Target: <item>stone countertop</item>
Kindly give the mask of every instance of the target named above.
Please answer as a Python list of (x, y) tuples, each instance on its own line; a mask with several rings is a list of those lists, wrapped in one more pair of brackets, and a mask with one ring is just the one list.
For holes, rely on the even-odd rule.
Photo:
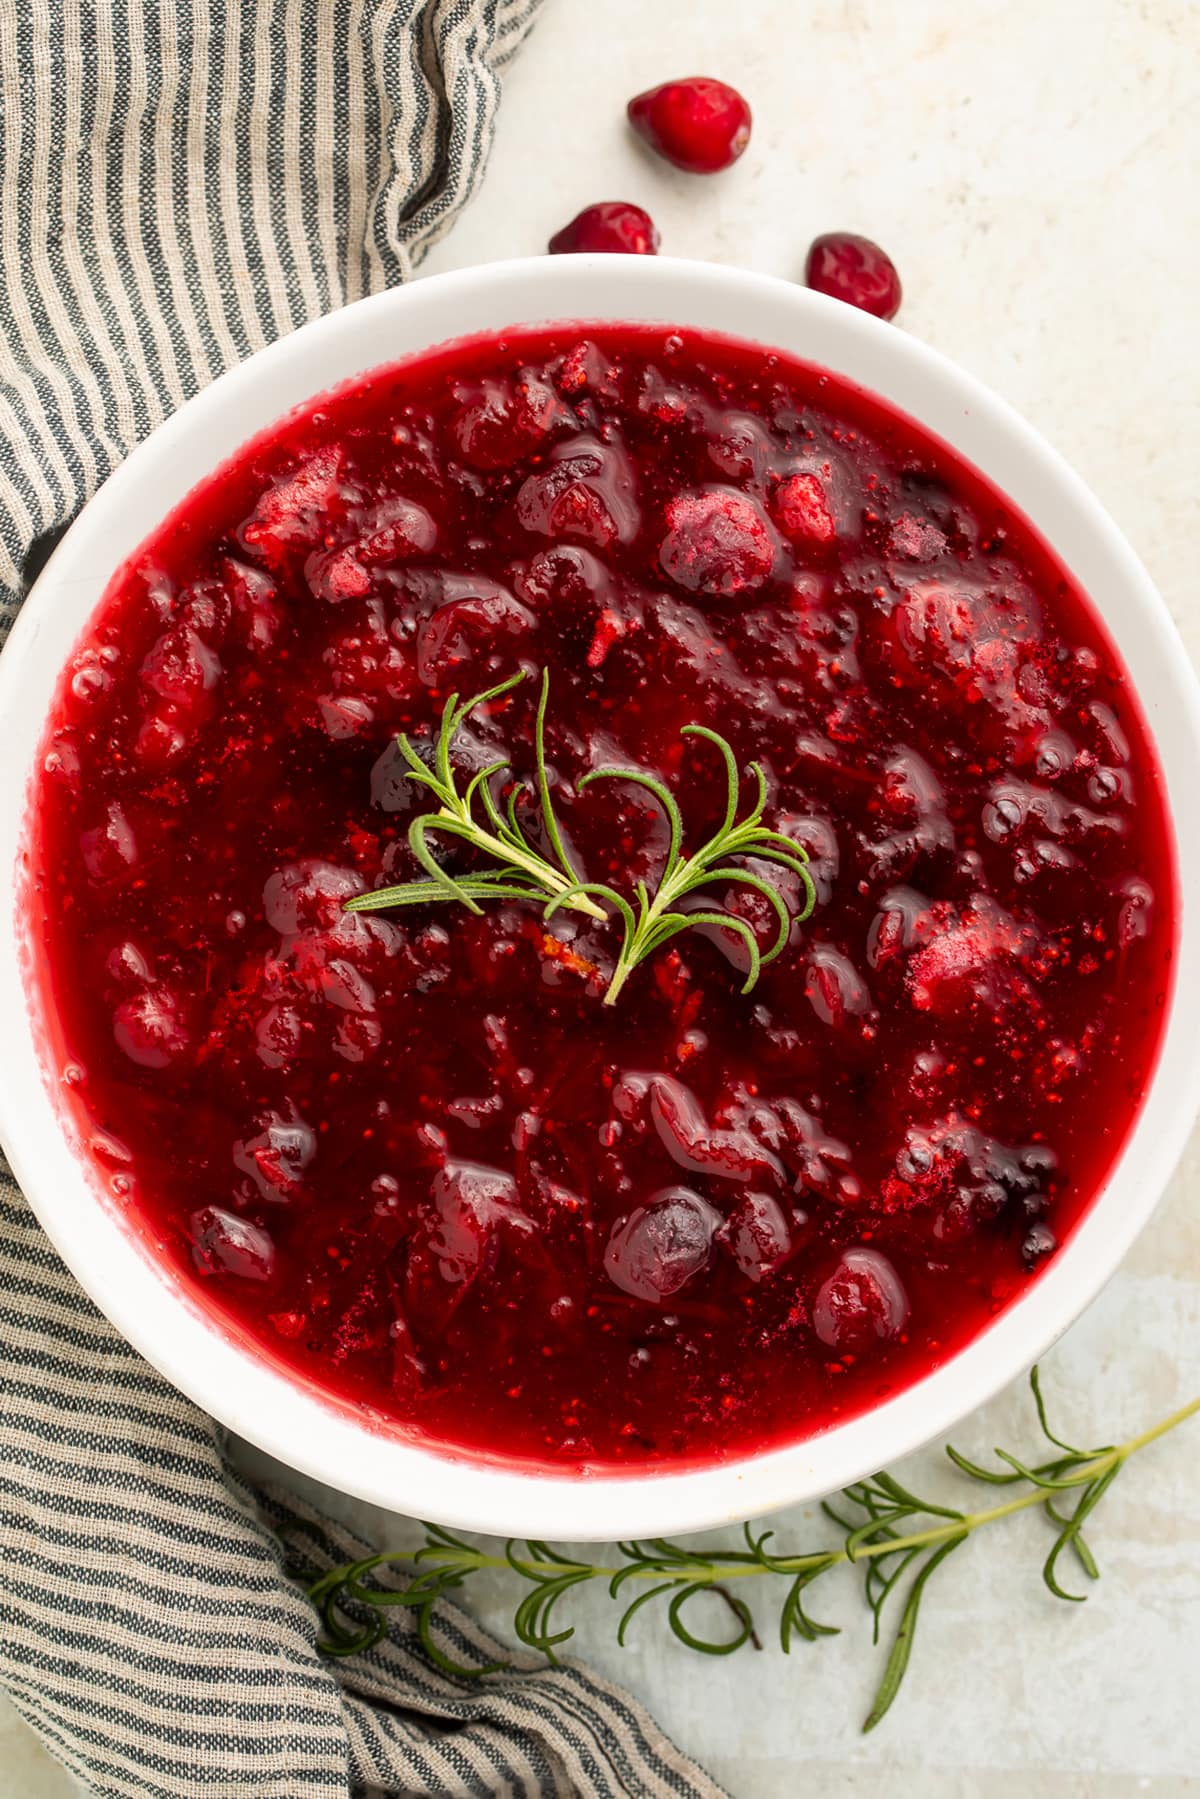
[[(1194, 547), (1200, 392), (1196, 297), (1200, 281), (1200, 96), (1194, 79), (1200, 9), (1186, 0), (906, 0), (810, 0), (656, 0), (552, 0), (509, 78), (494, 157), (477, 203), (426, 265), (429, 272), (542, 250), (549, 235), (590, 200), (621, 197), (646, 205), (661, 228), (663, 250), (798, 277), (812, 236), (839, 226), (874, 235), (896, 258), (906, 287), (900, 324), (973, 370), (1048, 434), (1104, 500), (1156, 577), (1193, 656), (1200, 652), (1200, 605)], [(881, 1730), (865, 1740), (857, 1731), (879, 1668), (854, 1577), (836, 1576), (817, 1615), (843, 1626), (843, 1635), (781, 1655), (766, 1594), (758, 1601), (767, 1649), (722, 1661), (690, 1655), (645, 1613), (626, 1651), (616, 1649), (611, 1605), (599, 1592), (579, 1598), (575, 1650), (631, 1686), (737, 1799), (780, 1799), (807, 1790), (828, 1799), (996, 1799), (1017, 1790), (1033, 1799), (1200, 1793), (1200, 1490), (1195, 1433), (1150, 1448), (1107, 1496), (1092, 1537), (1104, 1577), (1084, 1608), (1053, 1601), (1038, 1578), (1046, 1526), (1028, 1515), (982, 1534), (936, 1576), (903, 1694)], [(1045, 1380), (1069, 1437), (1113, 1439), (1144, 1427), (1200, 1390), (1200, 1150), (1194, 1143), (1162, 1207), (1110, 1287), (1045, 1362)], [(739, 85), (756, 112), (752, 145), (736, 168), (710, 181), (685, 176), (644, 154), (622, 126), (625, 99), (662, 78), (701, 70)], [(0, 1712), (1, 1799), (58, 1799), (72, 1788), (7, 1708)], [(1033, 1447), (1031, 1406), (1018, 1387), (955, 1433), (964, 1450)], [(380, 1542), (407, 1540), (402, 1521), (326, 1497)], [(820, 1520), (809, 1507), (775, 1520), (784, 1543), (821, 1541)], [(511, 1611), (503, 1578), (475, 1593), (475, 1604), (499, 1630)], [(932, 1450), (909, 1465), (916, 1485), (943, 1478)]]

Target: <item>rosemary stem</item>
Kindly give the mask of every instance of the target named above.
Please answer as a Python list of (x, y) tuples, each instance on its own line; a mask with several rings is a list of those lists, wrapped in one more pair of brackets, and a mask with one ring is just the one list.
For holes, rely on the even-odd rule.
[[(807, 1590), (830, 1568), (864, 1563), (863, 1586), (879, 1642), (881, 1615), (894, 1591), (901, 1591), (900, 1615), (864, 1730), (872, 1730), (889, 1710), (904, 1679), (925, 1590), (938, 1567), (983, 1526), (1035, 1509), (1051, 1523), (1055, 1537), (1042, 1566), (1042, 1581), (1056, 1599), (1079, 1602), (1086, 1594), (1065, 1589), (1055, 1570), (1067, 1550), (1093, 1581), (1100, 1571), (1082, 1529), (1128, 1459), (1200, 1412), (1200, 1395), (1122, 1443), (1099, 1450), (1074, 1449), (1049, 1428), (1036, 1367), (1030, 1379), (1042, 1432), (1059, 1454), (1035, 1467), (998, 1448), (1001, 1467), (991, 1472), (948, 1450), (960, 1473), (982, 1482), (1026, 1482), (1018, 1496), (975, 1512), (959, 1512), (918, 1497), (884, 1471), (843, 1489), (842, 1500), (866, 1515), (857, 1523), (826, 1505), (829, 1518), (847, 1532), (840, 1545), (792, 1555), (768, 1551), (771, 1531), (757, 1536), (746, 1526), (746, 1549), (695, 1552), (657, 1538), (617, 1545), (623, 1561), (615, 1567), (576, 1561), (531, 1538), (522, 1547), (510, 1540), (504, 1555), (491, 1554), (431, 1525), (424, 1545), (416, 1551), (388, 1551), (326, 1571), (308, 1587), (326, 1631), (318, 1646), (329, 1655), (351, 1656), (372, 1648), (386, 1632), (389, 1607), (410, 1607), (420, 1642), (431, 1659), (447, 1672), (475, 1676), (508, 1664), (463, 1667), (444, 1656), (430, 1629), (437, 1601), (479, 1571), (513, 1572), (532, 1589), (515, 1609), (513, 1628), (521, 1643), (555, 1660), (557, 1648), (573, 1635), (573, 1626), (554, 1629), (550, 1618), (558, 1601), (581, 1584), (603, 1579), (614, 1600), (631, 1581), (642, 1589), (626, 1602), (616, 1639), (623, 1646), (630, 1621), (645, 1605), (670, 1592), (666, 1618), (676, 1637), (690, 1649), (727, 1656), (748, 1643), (761, 1647), (748, 1601), (730, 1590), (735, 1580), (772, 1574), (790, 1582), (778, 1623), (781, 1647), (838, 1633), (805, 1611)], [(733, 1634), (713, 1640), (695, 1635), (680, 1615), (694, 1597), (705, 1592), (721, 1597), (736, 1621)], [(362, 1580), (383, 1564), (410, 1563), (412, 1576), (403, 1590), (367, 1587)], [(617, 968), (624, 973), (636, 963), (627, 950), (637, 933), (627, 914), (627, 944)], [(899, 1527), (922, 1516), (937, 1521), (906, 1536)], [(1062, 1495), (1076, 1496), (1064, 1508)]]
[[(691, 855), (682, 854), (683, 822), (676, 799), (660, 778), (644, 770), (606, 766), (588, 771), (575, 783), (579, 791), (597, 779), (618, 779), (651, 793), (669, 824), (669, 845), (653, 898), (644, 877), (634, 884), (636, 907), (611, 885), (582, 879), (557, 822), (545, 752), (545, 719), (550, 678), (544, 669), (534, 731), (536, 794), (548, 855), (533, 847), (516, 816), (517, 797), (531, 785), (522, 779), (507, 794), (507, 823), (487, 782), (512, 762), (503, 757), (478, 770), (460, 793), (450, 755), (457, 732), (471, 712), (507, 693), (523, 679), (523, 671), (461, 705), (456, 692), (447, 700), (431, 762), (423, 760), (405, 734), (396, 740), (410, 777), (438, 797), (439, 809), (413, 817), (407, 830), (410, 849), (428, 877), (360, 894), (345, 902), (351, 912), (422, 904), (428, 899), (457, 901), (482, 916), (481, 900), (516, 899), (543, 902), (544, 918), (562, 906), (603, 924), (612, 914), (593, 894), (610, 903), (624, 925), (623, 943), (603, 1003), (613, 1008), (632, 970), (680, 932), (695, 926), (721, 926), (744, 943), (749, 956), (743, 994), (754, 988), (762, 966), (782, 953), (793, 921), (808, 919), (816, 897), (803, 846), (761, 823), (768, 795), (765, 775), (755, 762), (745, 772), (757, 785), (752, 809), (738, 821), (741, 780), (732, 748), (720, 734), (700, 724), (683, 726), (683, 734), (703, 738), (719, 750), (725, 770), (727, 791), (723, 826)], [(764, 898), (776, 919), (775, 941), (762, 951), (749, 920), (723, 903), (688, 912), (672, 911), (675, 901), (719, 882), (748, 890)], [(457, 880), (439, 865), (424, 838), (438, 829), (483, 853), (494, 865)], [(807, 899), (798, 911), (776, 884), (747, 863), (756, 856), (799, 877)], [(474, 810), (477, 799), (494, 829), (488, 830)]]
[[(852, 1553), (843, 1547), (778, 1559), (773, 1568), (757, 1560), (739, 1564), (715, 1563), (699, 1555), (694, 1563), (672, 1564), (671, 1573), (681, 1579), (706, 1584), (775, 1572), (787, 1575), (798, 1574), (817, 1564), (856, 1563), (906, 1550), (932, 1546), (969, 1535), (981, 1527), (1050, 1501), (1055, 1495), (1037, 1486), (1005, 1503), (953, 1518), (926, 1530), (862, 1546)], [(1071, 1485), (1083, 1487), (1125, 1461), (1200, 1412), (1200, 1395), (1150, 1428), (1078, 1466), (1070, 1477)], [(478, 1550), (470, 1556), (474, 1569), (508, 1570), (512, 1567), (506, 1558)], [(634, 1580), (662, 1580), (664, 1571), (658, 1567), (627, 1571), (626, 1578)], [(593, 1578), (610, 1579), (622, 1570), (611, 1566), (589, 1565)], [(457, 1566), (463, 1566), (466, 1558), (458, 1551), (446, 1557)]]
[(614, 1005), (631, 973), (639, 965), (645, 954), (645, 944), (653, 927), (674, 902), (676, 896), (673, 886), (665, 881), (663, 888), (650, 904), (633, 935), (624, 943), (603, 1001), (605, 1007)]
[[(494, 834), (484, 831), (476, 825), (472, 840), (475, 846), (494, 855), (498, 860), (518, 867), (539, 885), (550, 890), (551, 895), (562, 893), (573, 884), (573, 880), (559, 873), (534, 854), (528, 854), (514, 845), (501, 842)], [(565, 907), (600, 921), (607, 920), (608, 913), (587, 894), (577, 893), (562, 902)], [(462, 813), (455, 813), (443, 805), (436, 816), (457, 824), (463, 822)]]
[(634, 965), (622, 956), (618, 961), (603, 1000), (604, 1006), (611, 1007), (615, 1004)]

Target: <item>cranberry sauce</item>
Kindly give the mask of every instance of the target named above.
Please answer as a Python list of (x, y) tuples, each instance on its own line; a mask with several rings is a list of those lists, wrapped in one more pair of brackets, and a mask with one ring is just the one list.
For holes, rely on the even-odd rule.
[[(329, 1396), (422, 1437), (530, 1462), (628, 1466), (716, 1459), (803, 1437), (909, 1384), (975, 1335), (1053, 1255), (1120, 1148), (1151, 1073), (1169, 986), (1174, 931), (1171, 850), (1155, 762), (1123, 670), (1087, 603), (1001, 498), (913, 425), (823, 374), (750, 347), (663, 330), (574, 326), (467, 344), (370, 376), (260, 438), (191, 497), (116, 577), (63, 679), (35, 798), (33, 916), (68, 1086), (112, 1194), (210, 1305)], [(719, 823), (725, 790), (716, 748), (680, 728), (706, 723), (767, 772), (767, 822), (808, 851), (817, 905), (745, 997), (746, 944), (714, 924), (689, 929), (635, 970), (614, 1007), (601, 1002), (620, 942), (617, 924), (523, 902), (347, 914), (347, 897), (419, 875), (405, 834), (431, 796), (406, 776), (395, 733), (428, 745), (449, 693), (476, 694), (520, 670), (550, 672), (546, 749), (558, 818), (591, 880), (653, 884), (667, 845), (663, 816), (645, 789), (581, 776), (613, 763), (654, 772), (677, 794), (691, 847)], [(454, 747), (464, 774), (505, 756), (530, 777), (537, 678), (469, 718)], [(738, 912), (768, 944), (775, 918), (757, 893), (724, 884), (697, 900)], [(804, 899), (797, 876), (762, 862), (794, 914)], [(476, 852), (447, 844), (447, 867), (469, 872)]]

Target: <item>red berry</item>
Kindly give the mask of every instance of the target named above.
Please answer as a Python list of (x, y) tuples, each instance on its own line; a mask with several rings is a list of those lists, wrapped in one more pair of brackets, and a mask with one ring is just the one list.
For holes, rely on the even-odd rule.
[(901, 1335), (908, 1320), (910, 1302), (893, 1264), (880, 1252), (863, 1246), (846, 1249), (833, 1271), (818, 1291), (812, 1309), (813, 1329), (819, 1341), (839, 1355), (849, 1352), (859, 1356)]
[(808, 253), (805, 275), (807, 286), (843, 301), (882, 319), (893, 318), (901, 305), (902, 291), (898, 272), (888, 255), (871, 240), (854, 234), (841, 232), (825, 234), (814, 241)]
[(598, 203), (584, 209), (549, 240), (549, 253), (600, 252), (654, 255), (659, 245), (659, 234), (650, 217), (642, 208), (627, 202), (614, 201)]
[(694, 1276), (708, 1266), (716, 1233), (722, 1222), (721, 1214), (699, 1195), (681, 1186), (662, 1189), (614, 1226), (604, 1255), (604, 1266), (612, 1282), (623, 1291), (649, 1303), (656, 1304), (680, 1290)]
[(787, 1220), (779, 1204), (769, 1193), (748, 1192), (729, 1217), (724, 1234), (739, 1269), (750, 1281), (757, 1284), (772, 1273), (786, 1261), (790, 1250), (791, 1238)]
[(819, 477), (810, 472), (800, 472), (787, 477), (776, 490), (771, 501), (771, 510), (777, 524), (787, 538), (794, 543), (829, 544), (836, 537), (836, 526), (828, 504), (825, 488)]
[(630, 543), (636, 539), (641, 523), (631, 464), (620, 446), (606, 444), (588, 433), (555, 446), (541, 469), (527, 477), (516, 495), (515, 510), (518, 521), (526, 530), (559, 541), (564, 538), (587, 542), (603, 551), (615, 541)]
[(200, 1273), (207, 1275), (228, 1274), (247, 1280), (260, 1282), (270, 1280), (274, 1272), (275, 1246), (268, 1232), (250, 1220), (219, 1207), (209, 1205), (194, 1212), (189, 1220), (193, 1260)]
[(266, 881), (263, 894), (263, 906), (266, 923), (282, 937), (290, 938), (307, 931), (329, 930), (342, 921), (344, 902), (362, 892), (365, 884), (357, 872), (314, 858), (309, 858), (289, 864), (273, 873)]
[(698, 494), (679, 494), (666, 507), (667, 533), (660, 548), (659, 561), (665, 573), (685, 590), (729, 596), (761, 586), (771, 573), (775, 557), (775, 544), (769, 526), (756, 502), (736, 489), (718, 486)]
[(472, 468), (485, 472), (509, 468), (522, 459), (545, 449), (556, 425), (568, 416), (551, 387), (535, 377), (530, 370), (520, 370), (515, 380), (485, 377), (465, 393), (466, 405), (449, 420), (449, 437), (459, 456)]
[(748, 103), (737, 90), (717, 80), (704, 77), (691, 77), (666, 83), (638, 95), (628, 103), (627, 112), (633, 130), (658, 153), (676, 166), (693, 173), (713, 173), (726, 168), (739, 158), (749, 142), (752, 119)]
[(327, 446), (318, 450), (288, 475), (279, 478), (261, 494), (255, 509), (240, 530), (243, 543), (272, 569), (278, 571), (286, 566), (291, 552), (315, 548), (325, 537), (331, 513), (337, 510), (342, 499), (344, 453), (339, 446)]
[(117, 1045), (131, 1061), (142, 1067), (156, 1069), (165, 1068), (188, 1048), (188, 1034), (182, 1018), (182, 1003), (172, 989), (162, 985), (154, 985), (119, 1004), (113, 1014), (113, 1036)]

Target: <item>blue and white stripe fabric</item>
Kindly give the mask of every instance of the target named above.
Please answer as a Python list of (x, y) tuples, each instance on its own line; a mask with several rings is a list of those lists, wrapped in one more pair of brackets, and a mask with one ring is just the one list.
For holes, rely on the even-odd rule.
[(0, 0), (0, 592), (11, 610), (21, 584), (29, 544), (64, 525), (134, 443), (221, 370), (320, 313), (407, 278), (475, 191), (487, 158), (499, 99), (500, 71), (524, 38), (542, 0)]
[[(0, 0), (0, 637), (47, 545), (137, 440), (222, 369), (318, 313), (405, 278), (475, 190), (490, 145), (503, 66), (527, 33), (540, 0)], [(573, 1662), (556, 1669), (517, 1655), (510, 1670), (472, 1683), (446, 1677), (425, 1658), (403, 1621), (369, 1654), (330, 1664), (316, 1651), (317, 1618), (286, 1564), (283, 1537), (315, 1572), (369, 1548), (282, 1494), (251, 1491), (229, 1467), (219, 1430), (128, 1348), (67, 1274), (0, 1163), (0, 1684), (85, 1790), (122, 1799), (316, 1799), (320, 1795), (591, 1795), (653, 1799), (718, 1793), (626, 1694)], [(449, 1658), (484, 1663), (503, 1653), (465, 1613), (447, 1605), (434, 1623), (435, 1641)]]

